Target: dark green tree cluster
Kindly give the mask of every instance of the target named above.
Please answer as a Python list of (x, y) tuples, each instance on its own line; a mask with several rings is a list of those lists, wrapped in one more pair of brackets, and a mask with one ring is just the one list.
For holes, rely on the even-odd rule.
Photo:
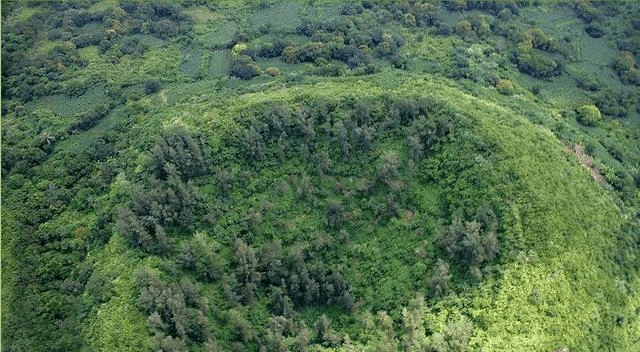
[(443, 6), (450, 11), (467, 11), (480, 10), (489, 13), (493, 15), (497, 15), (504, 10), (508, 10), (512, 13), (516, 14), (521, 6), (526, 6), (526, 2), (492, 0), (470, 1), (464, 1), (448, 0), (443, 2)]
[(184, 131), (179, 129), (161, 137), (157, 144), (151, 149), (153, 160), (153, 170), (157, 179), (164, 180), (168, 180), (170, 171), (176, 173), (182, 180), (186, 181), (190, 179), (207, 173), (207, 170), (202, 152), (196, 141), (188, 134)]
[(186, 277), (182, 277), (181, 281), (168, 284), (151, 271), (147, 269), (143, 269), (136, 274), (136, 281), (140, 294), (138, 301), (139, 306), (148, 316), (149, 325), (153, 334), (152, 347), (153, 351), (188, 351), (187, 347), (207, 341), (209, 337), (207, 314), (209, 310), (207, 300), (200, 295), (197, 284)]
[(192, 272), (198, 275), (199, 279), (205, 282), (212, 282), (219, 279), (222, 275), (223, 262), (221, 258), (215, 254), (214, 250), (205, 244), (193, 239), (183, 244), (176, 258), (176, 262), (183, 270)]
[(165, 228), (181, 228), (188, 229), (192, 227), (192, 221), (198, 202), (197, 194), (188, 181), (192, 178), (207, 172), (201, 150), (195, 141), (185, 131), (177, 130), (163, 136), (160, 140), (152, 149), (154, 178), (150, 181), (154, 187), (134, 192), (130, 208), (119, 209), (118, 218), (118, 228), (129, 240), (133, 246), (152, 253), (167, 254), (171, 246), (170, 242), (165, 233)]
[(521, 72), (535, 77), (548, 78), (562, 74), (564, 67), (565, 57), (562, 53), (560, 45), (558, 41), (552, 38), (540, 29), (536, 28), (522, 32), (514, 54), (514, 60), (517, 64)]
[(234, 278), (237, 284), (234, 292), (229, 292), (228, 297), (234, 303), (252, 304), (254, 300), (256, 289), (263, 287), (271, 291), (273, 314), (293, 317), (294, 309), (308, 305), (323, 305), (336, 303), (349, 313), (353, 307), (354, 302), (349, 290), (348, 285), (339, 272), (329, 269), (320, 261), (310, 266), (304, 258), (306, 254), (295, 249), (283, 251), (280, 241), (274, 241), (264, 247), (260, 255), (256, 255), (252, 248), (239, 238), (234, 241), (235, 255), (234, 265), (235, 267)]
[(465, 217), (461, 214), (454, 216), (451, 223), (443, 232), (441, 236), (441, 245), (446, 251), (450, 259), (460, 264), (476, 278), (478, 279), (482, 277), (481, 268), (495, 259), (499, 252), (498, 231), (498, 220), (492, 209), (488, 206), (484, 206), (478, 210), (475, 216), (469, 216)]
[[(392, 22), (404, 27), (429, 27), (438, 25), (436, 14), (439, 6), (432, 4), (416, 4), (373, 2), (364, 2), (360, 4), (343, 5), (340, 16), (329, 21), (323, 21), (307, 18), (296, 28), (295, 33), (307, 37), (309, 42), (298, 44), (277, 39), (262, 45), (254, 51), (258, 56), (267, 58), (280, 57), (285, 63), (309, 62), (318, 65), (317, 75), (340, 75), (340, 65), (346, 65), (351, 71), (363, 66), (365, 73), (373, 73), (376, 69), (371, 63), (373, 57), (384, 58), (400, 69), (407, 64), (398, 51), (406, 41), (396, 32), (383, 31), (382, 27)], [(231, 67), (230, 74), (245, 79), (258, 75), (251, 65), (234, 62)], [(232, 46), (237, 42), (232, 41)]]
[[(78, 49), (90, 46), (98, 46), (103, 54), (109, 56), (111, 61), (118, 61), (124, 55), (141, 55), (146, 49), (146, 45), (130, 35), (141, 34), (149, 34), (165, 41), (188, 33), (192, 26), (190, 18), (182, 13), (180, 6), (129, 2), (97, 12), (89, 10), (90, 2), (49, 2), (27, 4), (40, 9), (27, 21), (3, 26), (2, 41), (2, 76), (3, 80), (2, 91), (3, 98), (17, 98), (25, 102), (37, 97), (60, 93), (76, 96), (81, 94), (95, 82), (89, 82), (79, 87), (75, 87), (61, 84), (66, 70), (82, 68), (88, 64), (78, 55)], [(35, 55), (27, 53), (34, 43), (45, 35), (48, 40), (63, 40), (64, 45), (57, 46), (52, 51)], [(89, 29), (96, 25), (98, 29)]]
[[(102, 206), (99, 198), (107, 191), (113, 176), (109, 160), (116, 152), (114, 134), (101, 133), (74, 143), (74, 147), (56, 151), (56, 140), (63, 135), (67, 126), (60, 124), (60, 134), (44, 131), (35, 136), (28, 132), (33, 125), (53, 123), (45, 119), (48, 115), (38, 112), (26, 119), (31, 125), (3, 126), (2, 142), (3, 166), (2, 203), (3, 213), (10, 210), (11, 220), (8, 224), (3, 215), (3, 227), (10, 223), (12, 233), (10, 245), (11, 257), (20, 259), (19, 264), (12, 268), (16, 279), (12, 287), (13, 296), (8, 303), (15, 315), (3, 316), (3, 331), (7, 331), (6, 348), (19, 350), (33, 345), (33, 341), (49, 341), (45, 345), (54, 350), (68, 350), (81, 345), (81, 338), (76, 332), (80, 330), (92, 302), (105, 300), (110, 294), (108, 281), (94, 273), (90, 262), (85, 262), (88, 251), (103, 244), (111, 237), (113, 211)], [(95, 221), (85, 219), (78, 223), (56, 221), (67, 211), (95, 215)], [(12, 114), (11, 119), (20, 118)]]

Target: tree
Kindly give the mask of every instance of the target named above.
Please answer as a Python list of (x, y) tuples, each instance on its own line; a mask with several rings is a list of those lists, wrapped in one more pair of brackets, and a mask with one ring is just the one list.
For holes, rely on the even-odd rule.
[(119, 231), (128, 238), (131, 245), (146, 251), (152, 252), (167, 253), (169, 248), (169, 243), (162, 226), (148, 219), (138, 217), (131, 209), (123, 208), (118, 211), (118, 217), (117, 226)]
[(279, 287), (272, 287), (272, 300), (274, 305), (272, 310), (273, 314), (279, 315), (287, 317), (292, 317), (294, 313), (294, 309), (293, 304), (291, 300), (288, 296), (285, 290)]
[(326, 223), (328, 227), (334, 229), (338, 229), (342, 225), (344, 218), (344, 207), (339, 201), (335, 200), (330, 200), (326, 206)]
[(415, 162), (423, 156), (423, 149), (424, 149), (419, 137), (415, 135), (409, 135), (407, 138), (407, 142), (409, 149), (409, 155)]
[(156, 177), (161, 180), (166, 180), (168, 176), (166, 164), (172, 164), (179, 175), (185, 181), (197, 176), (205, 174), (207, 171), (203, 155), (201, 150), (197, 143), (182, 129), (177, 129), (162, 136), (152, 149), (153, 169)]
[(466, 265), (478, 279), (480, 276), (480, 266), (493, 260), (499, 251), (499, 245), (496, 231), (497, 221), (493, 212), (488, 206), (480, 208), (474, 220), (464, 222), (460, 216), (456, 216), (445, 231), (441, 239), (441, 243), (444, 248), (452, 259), (459, 260)]
[(333, 164), (331, 160), (327, 151), (326, 150), (322, 150), (315, 155), (314, 159), (317, 169), (318, 173), (320, 176), (324, 176), (326, 174), (330, 171)]
[(429, 294), (432, 297), (437, 297), (443, 295), (447, 290), (447, 286), (448, 282), (451, 278), (451, 275), (449, 273), (449, 265), (441, 259), (438, 259), (435, 266), (432, 276), (429, 280), (429, 285), (430, 289)]
[(138, 301), (139, 305), (149, 316), (148, 320), (150, 325), (157, 335), (156, 343), (159, 349), (166, 343), (173, 348), (180, 347), (179, 339), (185, 342), (191, 341), (202, 342), (207, 339), (208, 329), (208, 321), (202, 313), (207, 311), (206, 301), (199, 296), (198, 290), (194, 283), (184, 279), (179, 285), (175, 283), (168, 285), (154, 273), (147, 269), (142, 269), (136, 273), (136, 281), (140, 294)]
[(242, 341), (243, 343), (247, 343), (251, 341), (256, 339), (256, 332), (251, 325), (251, 322), (246, 319), (237, 309), (233, 308), (227, 312), (227, 318), (228, 324), (232, 327), (235, 341)]
[(375, 130), (373, 127), (369, 127), (365, 126), (366, 127), (359, 127), (354, 130), (355, 136), (359, 146), (365, 151), (371, 150), (373, 144), (373, 140), (375, 135)]
[(468, 341), (471, 335), (472, 329), (471, 323), (464, 319), (448, 322), (443, 333), (438, 332), (434, 334), (433, 333), (431, 346), (438, 352), (463, 352), (467, 351), (468, 345)]
[(261, 160), (264, 156), (264, 149), (265, 149), (263, 137), (259, 131), (252, 125), (244, 132), (244, 136), (242, 142), (245, 148), (245, 155), (247, 160), (255, 162)]
[(339, 338), (336, 333), (331, 327), (330, 320), (323, 314), (318, 321), (315, 326), (315, 331), (317, 335), (316, 341), (326, 347), (333, 347), (337, 346), (339, 342)]
[(236, 267), (235, 272), (242, 297), (245, 304), (251, 304), (254, 299), (254, 292), (261, 278), (261, 274), (257, 271), (258, 263), (253, 249), (237, 237), (234, 244), (235, 253), (235, 263)]
[(367, 126), (371, 124), (372, 120), (369, 107), (367, 103), (363, 102), (357, 102), (354, 107), (354, 112), (353, 116), (359, 126)]
[(206, 282), (211, 282), (219, 279), (222, 273), (221, 269), (222, 263), (221, 259), (209, 248), (208, 248), (198, 241), (194, 240), (187, 242), (178, 255), (176, 261), (183, 269), (192, 271), (198, 274), (200, 278)]
[(377, 172), (378, 179), (384, 183), (388, 187), (393, 191), (398, 191), (405, 186), (400, 178), (400, 174), (398, 170), (399, 162), (397, 154), (394, 152), (387, 152), (380, 157), (379, 164)]
[(273, 240), (270, 244), (266, 245), (260, 254), (259, 259), (259, 269), (262, 274), (262, 278), (265, 283), (273, 285), (280, 285), (283, 275), (285, 275), (282, 262), (282, 246), (280, 240)]
[(405, 333), (402, 337), (402, 344), (405, 351), (422, 351), (427, 350), (428, 345), (428, 341), (422, 319), (425, 309), (425, 304), (424, 299), (420, 294), (414, 299), (410, 300), (409, 306), (402, 309), (402, 326), (405, 332)]
[(180, 337), (175, 338), (171, 336), (167, 336), (163, 333), (159, 332), (155, 332), (157, 333), (152, 337), (151, 342), (151, 347), (154, 352), (188, 352), (185, 341)]
[(215, 178), (218, 183), (218, 188), (220, 192), (223, 197), (228, 197), (231, 187), (232, 183), (232, 179), (230, 174), (228, 170), (224, 168), (220, 168), (217, 172), (216, 171)]

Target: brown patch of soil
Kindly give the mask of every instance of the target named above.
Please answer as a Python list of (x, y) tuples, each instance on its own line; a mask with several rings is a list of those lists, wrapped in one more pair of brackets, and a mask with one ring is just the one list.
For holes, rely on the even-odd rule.
[(597, 167), (593, 163), (593, 158), (587, 154), (582, 145), (576, 144), (572, 146), (566, 146), (565, 151), (569, 152), (575, 156), (583, 167), (588, 171), (594, 179), (602, 185), (608, 188), (611, 187), (599, 171)]

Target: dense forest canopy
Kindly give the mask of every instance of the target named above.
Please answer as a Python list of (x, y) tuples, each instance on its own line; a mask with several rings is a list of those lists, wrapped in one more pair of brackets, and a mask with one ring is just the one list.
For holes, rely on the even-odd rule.
[(640, 4), (632, 1), (352, 1), (118, 1), (19, 1), (2, 3), (2, 351), (638, 351), (640, 345)]

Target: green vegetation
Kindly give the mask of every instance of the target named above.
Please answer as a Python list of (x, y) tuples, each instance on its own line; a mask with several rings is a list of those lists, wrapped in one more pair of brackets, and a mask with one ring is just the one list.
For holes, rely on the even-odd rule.
[(240, 1), (203, 2), (71, 1), (2, 4), (2, 350), (13, 351), (634, 351), (640, 349), (640, 103), (637, 77), (640, 48), (637, 3), (460, 1), (268, 2)]

